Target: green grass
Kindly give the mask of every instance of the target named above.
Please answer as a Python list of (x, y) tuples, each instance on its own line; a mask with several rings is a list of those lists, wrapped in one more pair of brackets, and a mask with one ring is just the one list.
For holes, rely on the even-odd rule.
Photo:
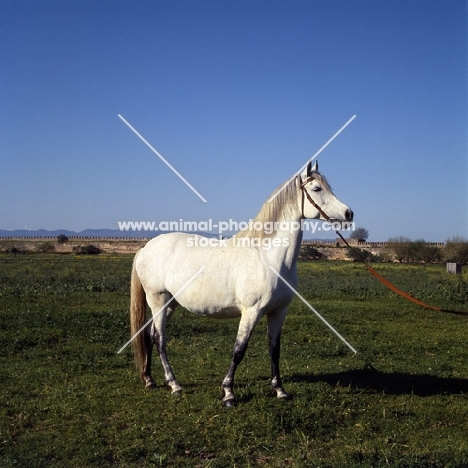
[[(129, 338), (128, 293), (132, 257), (35, 255), (14, 256), (0, 255), (0, 466), (40, 467), (128, 466), (207, 467), (246, 466), (299, 467), (466, 467), (468, 456), (468, 318), (424, 310), (386, 290), (361, 265), (348, 262), (312, 262), (299, 264), (300, 292), (359, 352), (354, 356), (302, 302), (294, 298), (283, 331), (281, 366), (285, 387), (294, 397), (292, 401), (278, 401), (270, 391), (266, 333), (264, 320), (256, 328), (245, 358), (236, 375), (237, 408), (222, 408), (220, 383), (228, 368), (238, 321), (200, 319), (180, 309), (169, 326), (168, 354), (184, 393), (177, 399), (163, 383), (163, 372), (156, 358), (153, 367), (158, 386), (154, 391), (145, 391), (136, 373), (129, 348), (118, 356), (117, 351)], [(428, 303), (447, 308), (468, 309), (468, 276), (446, 275), (444, 265), (416, 265), (380, 264), (375, 268), (398, 286)]]

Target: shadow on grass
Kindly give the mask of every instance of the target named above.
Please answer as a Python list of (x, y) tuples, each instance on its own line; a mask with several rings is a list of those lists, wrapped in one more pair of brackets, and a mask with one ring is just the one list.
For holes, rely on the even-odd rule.
[(395, 395), (413, 394), (419, 396), (430, 396), (444, 394), (461, 394), (468, 393), (468, 379), (458, 378), (447, 378), (424, 374), (411, 374), (395, 372), (391, 373), (385, 373), (370, 367), (370, 368), (351, 370), (339, 373), (323, 374), (312, 375), (308, 374), (295, 374), (289, 379), (294, 382), (305, 382), (310, 383), (325, 382), (333, 386), (349, 387), (353, 389), (368, 391), (384, 392), (388, 394)]

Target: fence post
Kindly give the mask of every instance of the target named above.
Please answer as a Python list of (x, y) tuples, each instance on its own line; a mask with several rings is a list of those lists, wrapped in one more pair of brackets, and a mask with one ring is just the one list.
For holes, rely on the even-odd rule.
[(462, 269), (462, 265), (459, 263), (447, 263), (447, 273), (456, 274), (460, 274)]

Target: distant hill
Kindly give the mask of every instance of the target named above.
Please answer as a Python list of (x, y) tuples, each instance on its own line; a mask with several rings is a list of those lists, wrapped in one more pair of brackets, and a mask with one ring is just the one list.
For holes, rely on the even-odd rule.
[[(122, 231), (118, 229), (87, 229), (77, 232), (64, 229), (52, 230), (46, 230), (42, 229), (36, 230), (4, 230), (0, 229), (0, 238), (11, 237), (56, 237), (62, 234), (69, 237), (73, 236), (90, 237), (101, 237), (110, 238), (114, 237), (123, 238), (152, 238), (164, 233), (161, 231), (157, 232), (153, 231), (135, 230)], [(217, 237), (217, 235), (215, 234), (203, 232), (193, 232), (193, 234), (197, 234), (209, 237)]]
[(149, 231), (125, 231), (109, 229), (88, 229), (78, 232), (63, 229), (53, 230), (46, 230), (42, 229), (36, 230), (12, 230), (12, 231), (0, 229), (0, 237), (56, 237), (62, 234), (69, 236), (96, 237), (122, 237), (120, 238), (137, 237), (146, 238), (155, 237), (156, 233)]

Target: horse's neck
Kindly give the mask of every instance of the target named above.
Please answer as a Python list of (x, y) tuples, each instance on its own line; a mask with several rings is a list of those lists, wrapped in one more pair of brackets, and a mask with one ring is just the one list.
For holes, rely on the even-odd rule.
[[(301, 192), (298, 193), (294, 180), (282, 190), (275, 195), (262, 206), (258, 214), (254, 220), (254, 228), (257, 222), (262, 223), (265, 229), (267, 221), (270, 227), (274, 226), (274, 232), (265, 236), (265, 232), (258, 234), (262, 241), (262, 251), (269, 266), (275, 268), (278, 272), (282, 271), (285, 272), (289, 271), (295, 274), (295, 268), (302, 240), (302, 232), (301, 228), (302, 212), (300, 205)], [(256, 236), (255, 231), (251, 231), (240, 236)], [(267, 247), (264, 242), (268, 242), (269, 246)]]
[[(302, 229), (295, 227), (300, 226), (302, 218), (298, 216), (293, 219), (287, 220), (284, 226), (290, 226), (286, 229), (281, 229), (281, 223), (279, 223), (280, 228), (276, 231), (274, 239), (272, 239), (272, 247), (268, 250), (266, 255), (270, 265), (278, 271), (282, 270), (291, 271), (295, 271), (295, 267), (298, 258), (303, 236)], [(275, 242), (277, 246), (275, 247)]]

